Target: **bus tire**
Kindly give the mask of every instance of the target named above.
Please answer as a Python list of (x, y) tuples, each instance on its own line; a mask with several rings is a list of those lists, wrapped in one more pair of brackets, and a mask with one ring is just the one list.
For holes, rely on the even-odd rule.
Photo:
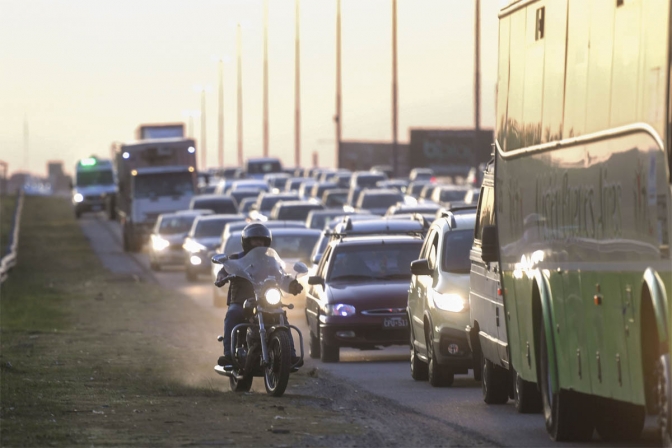
[(515, 406), (518, 413), (541, 413), (543, 406), (541, 395), (536, 383), (530, 382), (522, 379), (522, 378), (518, 373), (514, 371), (514, 394)]
[(482, 371), (482, 393), (484, 402), (488, 404), (506, 404), (509, 398), (509, 376), (506, 370), (489, 360), (482, 353), (481, 357)]
[(550, 373), (549, 356), (544, 326), (542, 321), (539, 327), (540, 334), (537, 340), (541, 343), (539, 349), (540, 357), (540, 384), (546, 428), (550, 438), (555, 441), (586, 441), (591, 440), (595, 425), (595, 414), (594, 397), (571, 391), (563, 390), (553, 393), (550, 382)]
[(661, 439), (661, 445), (664, 447), (672, 447), (672, 427), (671, 422), (669, 394), (670, 382), (670, 374), (669, 355), (660, 356), (657, 366), (657, 401), (658, 427)]

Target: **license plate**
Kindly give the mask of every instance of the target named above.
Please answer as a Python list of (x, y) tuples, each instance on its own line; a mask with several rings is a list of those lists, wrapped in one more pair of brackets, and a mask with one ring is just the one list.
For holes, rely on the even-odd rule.
[(404, 317), (388, 317), (383, 319), (383, 328), (386, 329), (404, 328), (408, 327), (408, 320)]

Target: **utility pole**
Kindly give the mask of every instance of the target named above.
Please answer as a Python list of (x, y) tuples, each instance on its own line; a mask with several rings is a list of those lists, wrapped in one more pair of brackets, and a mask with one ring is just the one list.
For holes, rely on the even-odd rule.
[(201, 139), (200, 143), (201, 163), (201, 170), (205, 171), (207, 167), (206, 146), (206, 103), (205, 92), (206, 90), (204, 86), (201, 91)]
[(263, 153), (264, 157), (268, 157), (269, 153), (269, 120), (268, 87), (268, 0), (264, 0), (263, 24), (264, 28), (263, 59)]
[(241, 56), (242, 50), (241, 46), (242, 44), (241, 27), (238, 23), (237, 30), (237, 150), (238, 166), (243, 167), (243, 120), (242, 109), (243, 105), (242, 88), (242, 54)]
[(393, 28), (392, 35), (392, 89), (392, 129), (393, 137), (392, 141), (393, 171), (393, 176), (398, 176), (398, 88), (397, 65), (397, 0), (393, 0), (392, 5), (393, 9), (392, 18), (392, 24)]
[(219, 61), (219, 81), (218, 112), (218, 162), (219, 168), (223, 168), (224, 164), (224, 103), (223, 80), (223, 61), (221, 58)]
[(474, 143), (474, 150), (477, 151), (478, 137), (480, 133), (480, 0), (475, 0), (475, 50), (474, 73), (474, 118), (475, 122)]
[(336, 126), (336, 167), (339, 168), (339, 161), (341, 145), (342, 129), (341, 125), (342, 123), (342, 107), (341, 84), (341, 0), (337, 0), (336, 44), (337, 45), (336, 58), (336, 114), (334, 118)]
[(301, 123), (300, 106), (300, 0), (295, 0), (295, 63), (295, 145), (295, 167), (299, 167), (301, 158), (301, 142), (300, 129)]

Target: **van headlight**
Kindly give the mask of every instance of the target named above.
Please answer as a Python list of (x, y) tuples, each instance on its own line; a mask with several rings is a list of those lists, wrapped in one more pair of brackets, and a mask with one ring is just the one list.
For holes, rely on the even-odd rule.
[(279, 304), (281, 299), (282, 295), (279, 289), (275, 288), (268, 288), (264, 293), (264, 297), (266, 302), (270, 305), (275, 305)]
[(84, 198), (82, 194), (78, 193), (76, 193), (73, 198), (74, 202), (79, 203), (83, 202)]
[(436, 307), (442, 310), (452, 312), (460, 312), (464, 311), (467, 307), (467, 302), (461, 295), (457, 294), (433, 294), (433, 300)]

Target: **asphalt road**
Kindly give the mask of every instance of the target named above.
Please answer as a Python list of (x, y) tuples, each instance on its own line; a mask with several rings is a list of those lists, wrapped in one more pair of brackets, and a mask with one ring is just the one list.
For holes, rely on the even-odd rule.
[[(407, 347), (394, 347), (371, 351), (361, 351), (353, 349), (341, 349), (341, 363), (327, 364), (308, 358), (308, 329), (305, 321), (303, 304), (295, 302), (295, 309), (287, 312), (290, 322), (300, 328), (304, 335), (306, 368), (316, 367), (333, 375), (347, 380), (367, 391), (393, 401), (433, 420), (479, 435), (495, 445), (506, 446), (559, 446), (548, 438), (541, 414), (523, 415), (516, 412), (512, 401), (505, 405), (488, 406), (482, 400), (480, 383), (473, 380), (472, 375), (457, 375), (453, 386), (449, 388), (433, 388), (426, 382), (416, 382), (410, 377), (409, 362), (409, 351)], [(81, 227), (106, 267), (113, 272), (136, 275), (146, 281), (156, 282), (163, 287), (181, 292), (192, 300), (195, 305), (204, 307), (224, 319), (226, 309), (213, 307), (212, 286), (209, 276), (202, 276), (198, 282), (187, 282), (183, 269), (171, 268), (156, 272), (150, 271), (147, 253), (131, 254), (124, 253), (121, 244), (121, 229), (117, 222), (108, 221), (101, 215), (85, 215), (80, 221)], [(655, 417), (648, 417), (642, 438), (635, 443), (621, 446), (657, 446)], [(213, 329), (213, 367), (221, 349), (215, 345), (214, 335), (221, 334), (222, 329)], [(580, 446), (605, 445), (595, 433), (592, 444), (562, 444), (562, 446)]]

